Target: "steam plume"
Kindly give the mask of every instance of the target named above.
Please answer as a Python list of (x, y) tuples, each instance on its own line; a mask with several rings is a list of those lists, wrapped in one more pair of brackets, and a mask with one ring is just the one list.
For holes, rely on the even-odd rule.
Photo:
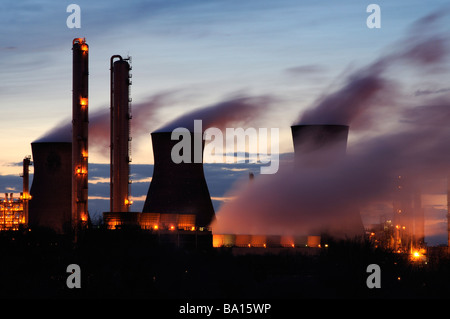
[(273, 97), (266, 95), (268, 96), (246, 97), (234, 97), (215, 104), (192, 111), (181, 116), (160, 128), (156, 131), (165, 132), (172, 131), (176, 128), (181, 127), (186, 128), (191, 131), (193, 131), (194, 120), (202, 120), (202, 125), (203, 129), (207, 129), (209, 127), (215, 127), (223, 130), (227, 125), (240, 126), (246, 126), (251, 123), (254, 124), (259, 120), (258, 117), (264, 117), (269, 109), (274, 99)]
[[(307, 124), (341, 124), (350, 126), (350, 132), (357, 130), (368, 133), (348, 146), (348, 154), (344, 160), (338, 160), (324, 168), (303, 168), (296, 170), (289, 166), (281, 167), (277, 174), (257, 177), (251, 184), (238, 185), (232, 192), (236, 199), (224, 204), (217, 214), (217, 222), (213, 225), (214, 233), (254, 233), (274, 234), (310, 233), (325, 228), (344, 228), (353, 222), (348, 220), (352, 209), (360, 209), (376, 201), (392, 201), (395, 176), (405, 175), (419, 185), (424, 181), (435, 178), (445, 178), (450, 169), (450, 128), (448, 124), (450, 119), (450, 95), (443, 95), (435, 99), (408, 100), (401, 94), (403, 87), (402, 78), (391, 76), (399, 71), (418, 72), (421, 76), (445, 69), (449, 54), (447, 39), (434, 28), (443, 14), (434, 14), (417, 21), (409, 31), (414, 31), (395, 46), (403, 49), (391, 52), (349, 75), (340, 89), (322, 96), (294, 123)], [(395, 123), (386, 130), (386, 122)], [(350, 230), (346, 233), (351, 236), (357, 232)], [(324, 151), (323, 156), (330, 156)], [(375, 133), (370, 132), (376, 127)]]

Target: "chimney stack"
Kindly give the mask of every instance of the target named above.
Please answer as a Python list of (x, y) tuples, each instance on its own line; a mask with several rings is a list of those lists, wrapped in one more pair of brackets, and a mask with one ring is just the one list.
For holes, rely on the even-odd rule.
[(111, 110), (110, 157), (110, 212), (129, 212), (129, 207), (132, 203), (129, 197), (129, 175), (130, 149), (130, 122), (131, 117), (129, 104), (130, 100), (129, 96), (130, 76), (129, 72), (131, 68), (128, 62), (129, 59), (123, 59), (118, 55), (113, 55), (110, 60), (111, 84)]
[(89, 121), (88, 110), (88, 62), (89, 48), (84, 38), (77, 38), (73, 40), (73, 92), (72, 141), (72, 228), (76, 239), (77, 230), (87, 225), (88, 217), (88, 125)]
[(25, 226), (28, 226), (29, 216), (29, 202), (30, 198), (29, 185), (29, 167), (31, 164), (31, 156), (26, 156), (23, 160), (23, 175), (22, 173), (23, 181), (23, 189), (22, 193), (23, 205), (23, 211), (25, 219)]

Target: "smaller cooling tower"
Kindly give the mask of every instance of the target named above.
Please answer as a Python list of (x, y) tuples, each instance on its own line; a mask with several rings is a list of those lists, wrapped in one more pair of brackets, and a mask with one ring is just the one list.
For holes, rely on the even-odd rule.
[[(295, 157), (294, 161), (297, 168), (314, 168), (320, 170), (325, 169), (340, 160), (344, 160), (346, 152), (349, 127), (345, 125), (296, 125), (291, 127), (294, 146)], [(330, 215), (330, 219), (321, 221), (322, 226), (321, 230), (336, 238), (343, 238), (348, 237), (352, 238), (356, 236), (360, 237), (364, 235), (364, 228), (358, 207), (354, 207), (353, 203), (345, 203), (345, 205), (335, 207), (333, 212), (334, 216)], [(328, 199), (322, 198), (325, 202)]]
[(68, 142), (35, 142), (31, 144), (32, 148), (34, 171), (33, 179), (30, 191), (31, 199), (29, 202), (29, 224), (31, 228), (36, 227), (44, 227), (49, 228), (58, 233), (65, 233), (71, 230), (71, 200), (72, 160), (72, 143)]
[[(195, 215), (195, 227), (208, 227), (213, 219), (215, 214), (207, 184), (205, 179), (202, 162), (198, 163), (194, 163), (195, 133), (190, 133), (191, 139), (191, 163), (182, 162), (178, 164), (174, 163), (171, 157), (172, 149), (180, 140), (171, 140), (171, 132), (155, 132), (151, 134), (153, 147), (154, 159), (154, 172), (143, 209), (143, 219), (146, 214), (161, 214), (161, 217), (168, 218), (168, 215), (178, 216), (175, 218), (179, 221), (181, 216)], [(203, 151), (204, 143), (200, 133), (198, 137), (197, 142), (201, 143), (201, 159), (203, 156)]]
[(294, 147), (295, 159), (295, 165), (318, 166), (325, 165), (344, 157), (346, 152), (347, 142), (349, 127), (344, 125), (296, 125), (291, 127)]

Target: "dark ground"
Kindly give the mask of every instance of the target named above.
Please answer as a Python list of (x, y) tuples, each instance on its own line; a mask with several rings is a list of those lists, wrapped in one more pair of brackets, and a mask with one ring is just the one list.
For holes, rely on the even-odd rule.
[[(81, 236), (78, 244), (74, 245), (71, 239), (45, 231), (0, 233), (0, 272), (2, 277), (0, 287), (0, 299), (109, 299), (240, 300), (255, 300), (346, 299), (441, 299), (450, 297), (450, 260), (446, 254), (438, 258), (430, 257), (427, 264), (409, 262), (405, 256), (376, 249), (369, 243), (357, 243), (352, 241), (332, 242), (316, 256), (288, 253), (273, 255), (232, 255), (230, 249), (182, 249), (169, 245), (158, 244), (155, 237), (146, 232), (129, 230), (111, 231), (98, 229), (88, 231)], [(69, 274), (65, 271), (69, 264), (78, 264), (81, 269), (81, 289), (69, 289), (65, 283)], [(366, 271), (368, 264), (378, 264), (381, 269), (381, 288), (369, 289), (365, 282), (369, 275)]]

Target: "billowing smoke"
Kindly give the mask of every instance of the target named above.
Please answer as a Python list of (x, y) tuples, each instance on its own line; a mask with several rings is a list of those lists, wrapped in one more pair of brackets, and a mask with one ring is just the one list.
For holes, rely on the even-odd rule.
[[(325, 167), (281, 167), (277, 174), (257, 177), (250, 183), (238, 186), (232, 193), (235, 199), (224, 204), (217, 214), (217, 220), (213, 227), (214, 233), (281, 234), (313, 234), (318, 231), (338, 232), (344, 230), (346, 235), (351, 236), (361, 233), (357, 221), (353, 218), (355, 210), (359, 211), (374, 202), (387, 201), (392, 203), (396, 176), (406, 176), (419, 187), (427, 180), (445, 178), (450, 170), (450, 125), (450, 95), (431, 96), (409, 99), (412, 95), (405, 95), (405, 77), (415, 72), (417, 77), (433, 74), (438, 70), (444, 73), (449, 54), (448, 41), (435, 28), (442, 15), (434, 14), (419, 20), (411, 29), (414, 34), (399, 42), (396, 47), (401, 49), (385, 55), (369, 65), (350, 74), (340, 89), (324, 95), (296, 120), (295, 124), (341, 124), (350, 126), (350, 134), (356, 130), (362, 133), (356, 141), (349, 143), (345, 159), (335, 161)], [(331, 156), (324, 149), (323, 156)]]
[[(172, 92), (164, 92), (152, 96), (142, 103), (133, 104), (132, 109), (131, 132), (131, 136), (137, 138), (133, 140), (139, 140), (140, 137), (147, 137), (150, 130), (160, 125), (160, 119), (157, 112), (163, 107), (168, 107), (170, 102), (176, 93)], [(110, 109), (106, 106), (98, 110), (91, 111), (89, 115), (89, 147), (91, 152), (95, 152), (101, 155), (109, 154), (110, 138)], [(35, 141), (36, 142), (72, 142), (72, 124), (70, 119), (64, 121)]]
[[(210, 127), (216, 127), (223, 130), (227, 125), (232, 125), (235, 127), (240, 125), (244, 126), (257, 123), (267, 116), (269, 109), (275, 97), (267, 96), (258, 96), (254, 97), (240, 96), (238, 97), (234, 96), (221, 102), (189, 112), (164, 125), (157, 130), (160, 131), (171, 131), (178, 127), (184, 127), (193, 130), (194, 120), (198, 119), (203, 121), (203, 129)], [(164, 107), (170, 107), (179, 102), (180, 98), (177, 91), (170, 91), (153, 95), (144, 102), (132, 104), (131, 135), (134, 141), (144, 138), (148, 138), (148, 133), (160, 126), (163, 121), (159, 112)], [(89, 147), (91, 152), (95, 152), (101, 155), (108, 154), (110, 141), (110, 111), (109, 107), (103, 107), (102, 109), (90, 112), (89, 117)], [(70, 119), (64, 121), (35, 141), (36, 142), (72, 142), (72, 124)]]
[(242, 96), (232, 97), (218, 103), (205, 107), (200, 108), (185, 114), (179, 117), (160, 128), (156, 131), (163, 132), (170, 132), (177, 128), (181, 127), (193, 131), (194, 129), (194, 120), (202, 120), (202, 128), (204, 130), (210, 127), (215, 127), (222, 130), (231, 125), (234, 127), (246, 127), (251, 124), (254, 125), (266, 117), (270, 107), (274, 101), (274, 97), (268, 96), (255, 96), (257, 97)]
[(332, 94), (327, 93), (319, 99), (306, 111), (301, 114), (295, 124), (333, 124), (352, 125), (352, 130), (367, 129), (376, 119), (374, 112), (384, 112), (398, 103), (399, 92), (401, 87), (397, 79), (389, 79), (389, 73), (402, 72), (411, 69), (420, 70), (420, 76), (437, 70), (444, 65), (448, 55), (448, 49), (447, 36), (434, 32), (434, 28), (443, 13), (430, 15), (418, 21), (411, 27), (410, 34), (396, 43), (396, 47), (401, 48), (379, 58), (372, 63), (350, 74), (341, 88)]

